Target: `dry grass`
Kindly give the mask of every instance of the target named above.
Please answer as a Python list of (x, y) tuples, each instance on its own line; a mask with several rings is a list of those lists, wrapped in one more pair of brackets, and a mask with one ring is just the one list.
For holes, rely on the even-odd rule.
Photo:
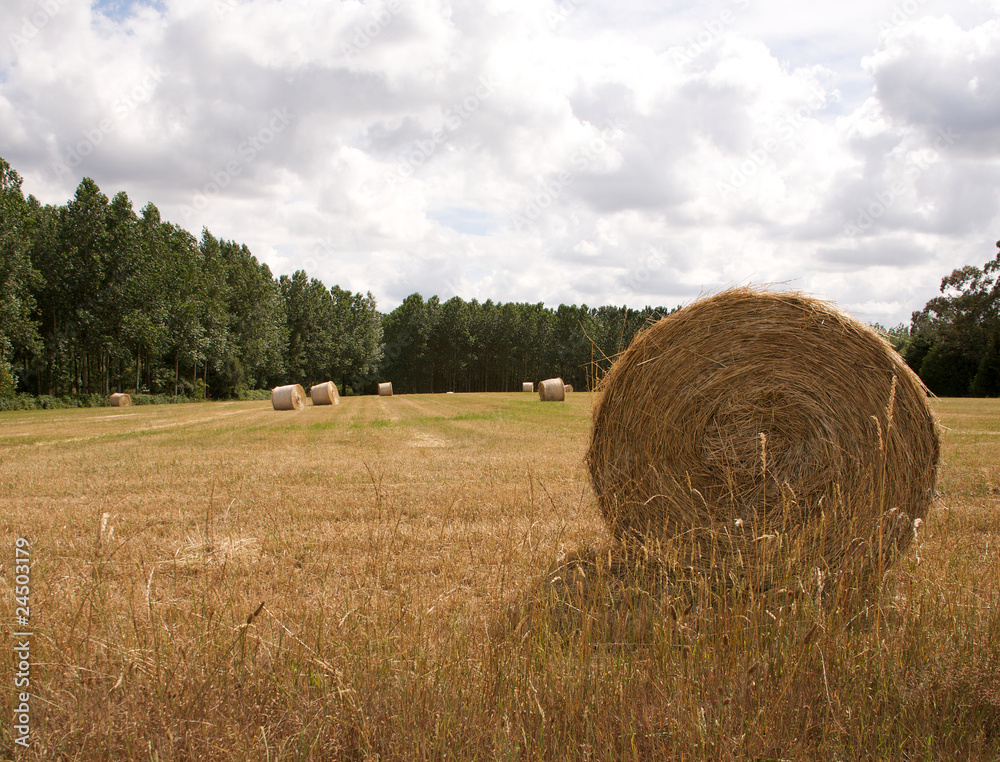
[[(144, 407), (113, 417), (94, 409), (13, 412), (0, 415), (3, 588), (11, 591), (14, 538), (25, 534), (32, 539), (33, 751), (36, 759), (767, 759), (996, 759), (1000, 735), (1000, 584), (996, 442), (1000, 435), (1000, 402), (935, 401), (945, 427), (939, 499), (913, 545), (868, 602), (843, 608), (819, 595), (815, 580), (791, 578), (766, 594), (744, 586), (721, 589), (676, 576), (659, 560), (613, 553), (582, 462), (590, 423), (590, 395), (577, 394), (555, 407), (515, 394), (345, 398), (338, 407), (309, 407), (296, 416), (275, 416), (267, 402)], [(11, 717), (11, 690), (0, 691), (0, 711)], [(5, 593), (0, 614), (12, 622), (13, 597)], [(0, 743), (11, 749), (10, 724), (3, 723)]]

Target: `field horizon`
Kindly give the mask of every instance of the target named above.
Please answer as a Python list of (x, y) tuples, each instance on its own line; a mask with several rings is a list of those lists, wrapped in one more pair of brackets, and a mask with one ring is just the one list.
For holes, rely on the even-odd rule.
[[(938, 497), (914, 544), (871, 596), (851, 609), (826, 602), (805, 573), (777, 593), (678, 581), (644, 559), (617, 555), (599, 513), (584, 463), (593, 395), (576, 391), (561, 403), (541, 403), (537, 394), (517, 392), (346, 397), (337, 405), (275, 412), (266, 401), (1, 413), (4, 590), (12, 590), (15, 540), (27, 537), (31, 547), (31, 759), (646, 759), (858, 759), (1000, 759), (1000, 567), (998, 547), (1000, 400), (932, 400), (943, 433)], [(4, 723), (0, 738), (7, 758), (14, 758), (13, 731)], [(14, 596), (4, 594), (4, 621), (14, 622)], [(14, 714), (12, 679), (0, 710)]]

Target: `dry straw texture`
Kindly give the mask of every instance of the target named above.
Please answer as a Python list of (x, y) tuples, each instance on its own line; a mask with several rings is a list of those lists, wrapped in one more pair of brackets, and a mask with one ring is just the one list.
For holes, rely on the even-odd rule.
[(564, 392), (567, 393), (572, 393), (573, 391), (573, 386), (569, 384), (566, 384), (564, 388)]
[(393, 396), (392, 386), (391, 382), (384, 382), (378, 384), (378, 392), (379, 396)]
[(273, 388), (271, 397), (272, 405), (275, 410), (300, 410), (304, 408), (306, 396), (303, 387), (298, 384), (292, 384)]
[(677, 564), (700, 572), (759, 573), (771, 579), (781, 571), (817, 567), (824, 572), (883, 570), (913, 540), (915, 519), (926, 516), (934, 491), (939, 450), (938, 436), (922, 384), (881, 335), (831, 305), (794, 293), (771, 293), (742, 287), (701, 300), (655, 323), (635, 339), (602, 380), (587, 459), (602, 514), (618, 540), (636, 539), (670, 554)]
[(565, 398), (565, 384), (561, 378), (543, 380), (539, 385), (539, 396), (542, 401), (563, 401)]
[(114, 407), (126, 407), (131, 405), (131, 399), (129, 395), (124, 393), (114, 393), (110, 395), (110, 405)]
[(522, 392), (526, 392), (533, 393), (534, 391), (534, 382), (523, 382), (522, 387)]
[(310, 389), (310, 396), (314, 405), (338, 405), (340, 401), (339, 396), (336, 386), (333, 382), (329, 381), (321, 384), (313, 385)]

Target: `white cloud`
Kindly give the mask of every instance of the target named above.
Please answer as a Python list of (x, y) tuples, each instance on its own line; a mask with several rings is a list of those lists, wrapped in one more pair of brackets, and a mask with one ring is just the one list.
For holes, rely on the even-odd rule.
[(784, 282), (842, 303), (864, 318), (894, 324), (921, 307), (950, 268), (990, 257), (1000, 224), (996, 150), (1000, 140), (1000, 26), (988, 1), (957, 4), (943, 17), (939, 1), (849, 2), (823, 13), (789, 2), (763, 5), (742, 0), (697, 4), (563, 0), (458, 1), (166, 0), (157, 4), (105, 4), (103, 13), (69, 1), (14, 0), (0, 9), (1, 28), (22, 31), (36, 17), (35, 33), (0, 41), (0, 153), (26, 177), (25, 189), (48, 202), (63, 203), (86, 174), (110, 193), (125, 189), (138, 207), (152, 200), (171, 221), (246, 243), (278, 273), (302, 267), (326, 283), (374, 293), (385, 310), (411, 292), (500, 300), (671, 305), (729, 284)]

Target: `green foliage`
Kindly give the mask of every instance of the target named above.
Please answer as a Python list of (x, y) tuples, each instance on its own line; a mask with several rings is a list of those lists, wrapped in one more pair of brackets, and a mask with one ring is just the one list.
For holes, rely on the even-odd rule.
[(187, 395), (153, 394), (135, 394), (130, 396), (133, 405), (173, 404), (191, 403), (199, 400)]
[(968, 393), (971, 375), (974, 370), (967, 359), (957, 350), (943, 343), (939, 343), (931, 347), (920, 366), (919, 374), (926, 385), (935, 395), (945, 397), (957, 397), (964, 396)]
[(260, 389), (254, 390), (240, 389), (235, 397), (240, 400), (249, 401), (270, 400), (271, 394), (271, 389)]
[(998, 345), (1000, 333), (1000, 258), (1000, 253), (981, 268), (969, 265), (955, 270), (941, 281), (941, 295), (929, 300), (922, 311), (913, 313), (910, 330), (910, 338), (904, 350), (907, 363), (916, 370), (931, 391), (940, 396), (994, 396), (1000, 393), (1000, 359)]
[(0, 157), (0, 358), (4, 358), (9, 353), (30, 351), (36, 348), (37, 336), (36, 326), (31, 319), (31, 312), (35, 305), (31, 290), (38, 282), (39, 274), (31, 265), (28, 253), (32, 226), (31, 207), (25, 200), (21, 191), (22, 178)]
[(10, 398), (0, 397), (0, 412), (4, 411), (31, 410), (38, 409), (37, 399), (29, 395), (18, 395)]
[(80, 394), (60, 396), (47, 395), (33, 396), (25, 394), (21, 394), (7, 398), (0, 398), (0, 411), (17, 410), (92, 408), (108, 406), (108, 397), (100, 394)]
[(13, 399), (15, 396), (15, 381), (9, 364), (0, 360), (0, 399)]
[(990, 338), (970, 387), (971, 396), (982, 397), (1000, 397), (1000, 334), (996, 333)]
[(909, 326), (901, 323), (891, 328), (887, 328), (878, 323), (874, 323), (872, 327), (886, 338), (897, 352), (905, 357), (911, 340), (910, 330)]
[(374, 374), (382, 352), (381, 319), (372, 296), (327, 287), (303, 273), (292, 276), (300, 291), (283, 292), (281, 282), (241, 244), (216, 238), (204, 229), (199, 240), (183, 228), (163, 220), (152, 203), (137, 216), (126, 193), (117, 193), (110, 201), (91, 178), (82, 179), (72, 199), (62, 206), (43, 206), (20, 195), (21, 178), (0, 158), (0, 360), (14, 360), (19, 370), (24, 365), (23, 384), (48, 398), (63, 400), (75, 393), (105, 394), (114, 389), (137, 390), (157, 398), (184, 396), (227, 398), (258, 390), (269, 395), (270, 386), (290, 381), (366, 379)]
[(477, 302), (454, 297), (442, 305), (436, 296), (425, 300), (418, 294), (413, 294), (384, 319), (385, 353), (380, 372), (380, 380), (391, 380), (398, 392), (432, 392), (519, 391), (523, 382), (558, 376), (578, 390), (587, 390), (649, 321), (669, 313), (664, 307), (636, 310), (625, 307), (560, 306), (553, 311), (542, 304)]

